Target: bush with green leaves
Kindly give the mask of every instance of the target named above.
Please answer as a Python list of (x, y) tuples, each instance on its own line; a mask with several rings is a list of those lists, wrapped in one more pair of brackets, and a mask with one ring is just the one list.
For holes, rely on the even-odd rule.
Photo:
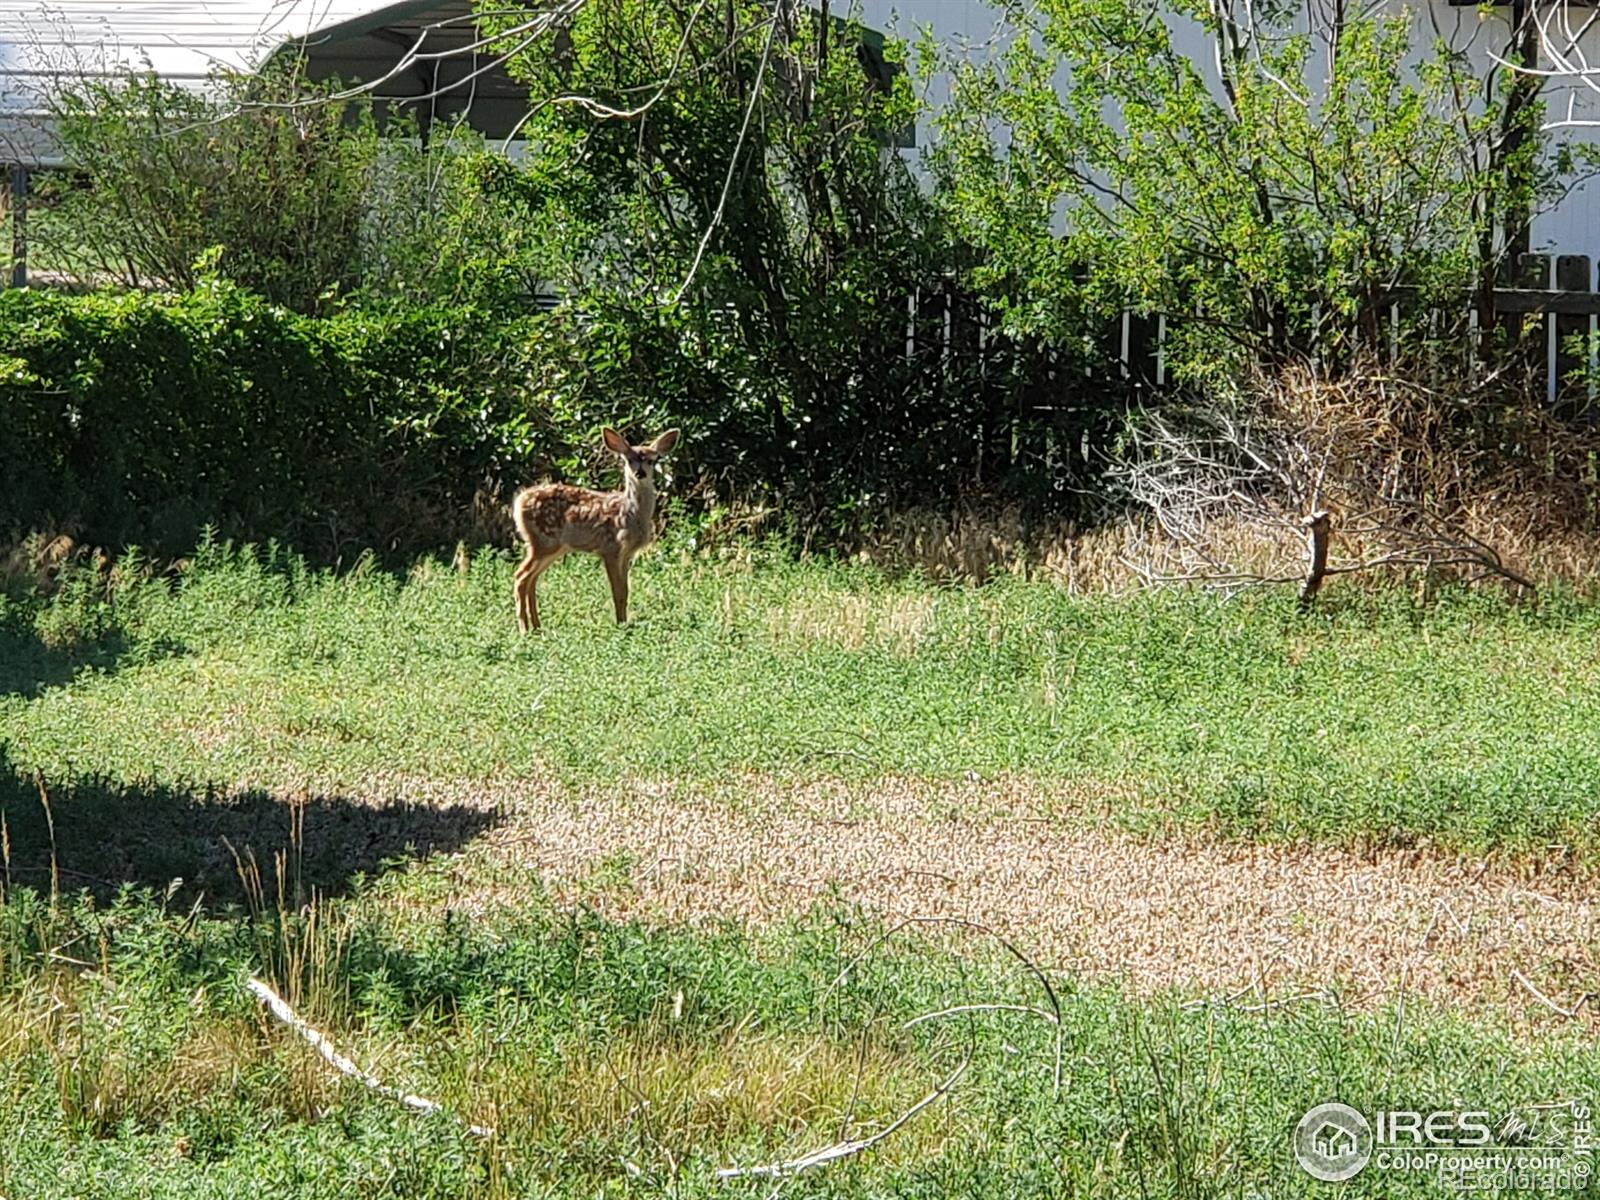
[[(507, 68), (528, 84), (535, 107), (524, 132), (537, 153), (496, 173), (495, 189), (515, 196), (557, 251), (554, 282), (578, 307), (624, 335), (668, 396), (683, 396), (683, 416), (699, 424), (717, 476), (772, 487), (805, 515), (848, 522), (862, 505), (951, 498), (972, 475), (976, 438), (967, 417), (980, 392), (971, 377), (951, 377), (935, 356), (906, 355), (908, 303), (915, 294), (943, 291), (952, 249), (905, 159), (889, 150), (918, 115), (919, 103), (895, 59), (846, 9), (739, 0), (716, 9), (648, 0), (595, 0), (579, 10), (554, 44), (540, 41), (513, 56)], [(691, 368), (688, 374), (663, 380), (657, 365), (675, 358)]]
[[(435, 127), (425, 143), (401, 117), (382, 127), (363, 100), (334, 100), (287, 60), (208, 99), (142, 79), (66, 99), (62, 129), (86, 187), (43, 198), (44, 239), (94, 277), (178, 287), (173, 300), (95, 299), (74, 310), (13, 300), (4, 314), (20, 331), (0, 373), (18, 437), (6, 529), (74, 516), (106, 542), (172, 537), (212, 517), (232, 533), (288, 538), (305, 547), (426, 544), (422, 529), (457, 531), (480, 489), (492, 493), (547, 470), (587, 482), (598, 425), (686, 429), (679, 467), (711, 499), (778, 499), (798, 526), (850, 534), (894, 508), (999, 498), (1089, 517), (1101, 513), (1128, 396), (1085, 351), (1126, 308), (1172, 314), (1166, 364), (1185, 381), (1234, 377), (1253, 360), (1284, 361), (1313, 352), (1335, 368), (1386, 340), (1391, 293), (1410, 288), (1417, 311), (1491, 281), (1517, 224), (1572, 162), (1537, 158), (1537, 103), (1525, 80), (1474, 74), (1459, 51), (1398, 18), (1347, 14), (1318, 37), (1297, 30), (1298, 6), (1264, 0), (1249, 10), (1171, 0), (1158, 12), (1129, 0), (1055, 0), (1003, 8), (1014, 37), (996, 62), (962, 67), (931, 158), (938, 187), (930, 197), (895, 146), (923, 111), (892, 46), (854, 22), (855, 11), (753, 0), (679, 6), (656, 0), (588, 0), (505, 64), (531, 93), (520, 162), (492, 154), (471, 131)], [(1220, 84), (1172, 36), (1171, 18), (1195, 21), (1223, 46)], [(1005, 322), (979, 353), (974, 307), (944, 308), (963, 283)], [(326, 323), (300, 323), (236, 291), (219, 301), (213, 276)], [(237, 354), (207, 342), (222, 330), (261, 351)], [(520, 14), (493, 10), (479, 16), (489, 36)], [(532, 299), (555, 293), (559, 311), (539, 315)]]
[(34, 224), (35, 258), (44, 268), (90, 283), (188, 291), (207, 269), (298, 312), (327, 312), (352, 298), (368, 305), (458, 303), (530, 310), (549, 258), (528, 214), (486, 183), (503, 160), (465, 125), (443, 126), (424, 140), (409, 110), (378, 110), (369, 97), (341, 92), (337, 82), (313, 84), (293, 58), (279, 57), (252, 76), (218, 73), (203, 92), (152, 75), (81, 83), (53, 100), (68, 171), (39, 175)]
[[(379, 550), (414, 550), (507, 532), (482, 518), (482, 502), (502, 499), (517, 485), (548, 475), (608, 486), (610, 459), (597, 452), (599, 428), (611, 423), (642, 436), (675, 420), (706, 436), (698, 472), (739, 471), (739, 454), (764, 434), (736, 424), (714, 400), (756, 373), (749, 362), (731, 362), (721, 371), (684, 347), (682, 330), (662, 323), (633, 325), (575, 308), (519, 316), (456, 305), (350, 307), (320, 318), (298, 314), (212, 276), (182, 294), (102, 293), (78, 297), (38, 290), (0, 292), (0, 405), (9, 434), (0, 444), (0, 539), (60, 527), (97, 546), (141, 545), (157, 553), (185, 554), (207, 525), (230, 537), (290, 543), (319, 558)], [(678, 462), (695, 465), (699, 439), (692, 436)], [(729, 485), (749, 491), (755, 480), (741, 475)]]
[[(682, 425), (705, 499), (780, 499), (798, 522), (852, 529), (893, 505), (948, 503), (976, 487), (1051, 496), (1037, 432), (1060, 416), (1021, 399), (1037, 381), (1034, 358), (941, 351), (954, 250), (904, 158), (891, 150), (920, 111), (891, 46), (839, 15), (741, 0), (716, 21), (651, 0), (595, 0), (555, 40), (512, 57), (508, 67), (529, 85), (533, 110), (523, 130), (531, 151), (520, 164), (492, 154), (470, 130), (435, 128), (425, 145), (392, 122), (383, 132), (360, 101), (332, 101), (283, 62), (259, 80), (219, 80), (220, 96), (204, 99), (153, 81), (127, 83), (69, 99), (62, 130), (89, 184), (44, 206), (48, 236), (128, 283), (194, 285), (206, 270), (290, 308), (328, 316), (330, 331), (371, 322), (353, 309), (426, 325), (414, 306), (457, 328), (453, 344), (493, 345), (481, 376), (465, 370), (438, 389), (436, 408), (405, 409), (382, 430), (455, 447), (480, 479), (545, 466), (582, 478), (587, 439), (600, 420)], [(323, 231), (315, 254), (292, 254), (266, 236), (280, 226)], [(387, 545), (391, 531), (342, 517), (343, 527)], [(932, 304), (908, 354), (908, 323), (919, 297)], [(561, 294), (560, 312), (535, 319), (534, 294)], [(173, 453), (213, 454), (171, 425)], [(278, 214), (258, 234), (251, 211), (270, 200)], [(239, 188), (265, 170), (273, 186)], [(440, 358), (424, 344), (409, 359)], [(277, 534), (306, 532), (297, 518)], [(386, 461), (364, 469), (386, 478)]]
[(218, 76), (213, 96), (150, 75), (84, 83), (55, 97), (55, 121), (72, 173), (41, 179), (42, 249), (53, 264), (93, 280), (111, 279), (133, 287), (192, 288), (199, 279), (198, 262), (216, 246), (229, 279), (304, 312), (359, 283), (362, 233), (381, 140), (369, 107), (322, 94), (311, 96), (292, 64), (274, 62), (256, 76)]
[[(208, 524), (233, 537), (284, 540), (318, 556), (438, 545), (472, 530), (475, 493), (494, 493), (553, 464), (570, 463), (600, 421), (627, 415), (583, 407), (605, 392), (586, 383), (600, 368), (577, 355), (548, 317), (491, 320), (475, 310), (437, 306), (378, 312), (350, 308), (327, 318), (301, 316), (223, 281), (205, 279), (191, 293), (70, 296), (38, 291), (0, 291), (0, 406), (10, 435), (0, 442), (0, 537), (63, 526), (96, 546), (139, 544), (161, 553), (185, 553)], [(567, 406), (540, 401), (557, 393), (576, 398)]]
[[(1533, 210), (1574, 166), (1570, 154), (1539, 156), (1537, 79), (1470, 61), (1467, 45), (1497, 35), (1474, 12), (1446, 17), (1341, 6), (1314, 12), (1294, 3), (1214, 4), (1191, 0), (1045, 0), (1026, 9), (999, 1), (1014, 36), (993, 62), (959, 65), (953, 101), (941, 116), (935, 163), (943, 210), (956, 233), (981, 252), (973, 283), (1003, 309), (1010, 325), (1070, 345), (1094, 314), (1132, 309), (1176, 316), (1168, 366), (1188, 378), (1227, 377), (1246, 363), (1313, 355), (1338, 362), (1387, 344), (1392, 301), (1409, 291), (1406, 309), (1424, 315), (1437, 302), (1459, 312), (1466, 296), (1489, 287)], [(1494, 49), (1516, 60), (1521, 35)], [(927, 45), (923, 61), (936, 66), (939, 49)]]

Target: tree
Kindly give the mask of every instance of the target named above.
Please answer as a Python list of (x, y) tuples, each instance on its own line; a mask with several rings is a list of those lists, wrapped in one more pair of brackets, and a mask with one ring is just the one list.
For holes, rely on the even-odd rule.
[[(905, 359), (907, 296), (940, 276), (940, 249), (924, 198), (904, 161), (888, 149), (918, 114), (912, 90), (865, 30), (824, 3), (815, 11), (795, 0), (592, 0), (560, 23), (555, 39), (510, 56), (507, 68), (530, 86), (532, 109), (521, 132), (531, 147), (525, 166), (501, 170), (496, 186), (518, 196), (558, 260), (555, 283), (595, 318), (625, 324), (640, 352), (675, 344), (698, 370), (684, 369), (676, 394), (715, 467), (787, 484), (790, 495), (813, 507), (847, 505), (899, 478), (929, 482), (937, 444), (912, 432), (938, 427), (926, 380), (912, 382)], [(522, 19), (484, 12), (487, 30)]]
[(360, 283), (362, 238), (382, 142), (365, 101), (331, 100), (286, 111), (270, 102), (306, 93), (293, 62), (273, 62), (260, 75), (217, 78), (225, 98), (252, 100), (252, 106), (223, 117), (223, 102), (149, 75), (111, 83), (89, 82), (58, 94), (56, 120), (72, 172), (41, 187), (41, 205), (52, 209), (48, 232), (54, 259), (88, 278), (186, 290), (195, 286), (199, 264), (212, 247), (221, 247), (220, 268), (228, 277), (287, 307), (311, 312), (325, 296)]
[[(1012, 326), (1070, 343), (1088, 314), (1131, 308), (1183, 316), (1168, 353), (1171, 368), (1192, 380), (1236, 375), (1243, 364), (1313, 356), (1336, 364), (1387, 342), (1390, 305), (1405, 293), (1412, 313), (1459, 299), (1495, 276), (1514, 233), (1506, 219), (1555, 193), (1569, 161), (1546, 162), (1537, 152), (1538, 100), (1477, 70), (1464, 47), (1409, 12), (1387, 15), (1336, 0), (1168, 0), (1160, 6), (1128, 0), (1043, 0), (1032, 6), (1004, 5), (1018, 35), (994, 64), (962, 64), (936, 160), (943, 207), (952, 226), (982, 254), (973, 280), (1003, 307)], [(1196, 61), (1174, 35), (1184, 24), (1201, 31), (1213, 54), (1210, 67)]]

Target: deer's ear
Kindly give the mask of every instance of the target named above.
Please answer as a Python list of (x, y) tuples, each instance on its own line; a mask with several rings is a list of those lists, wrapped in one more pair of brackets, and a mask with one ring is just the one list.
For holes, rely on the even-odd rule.
[(606, 448), (618, 455), (626, 455), (631, 448), (627, 442), (613, 428), (607, 427), (602, 430), (602, 439)]
[(680, 433), (679, 429), (671, 429), (658, 436), (652, 444), (653, 451), (658, 454), (663, 454), (671, 450), (679, 439)]

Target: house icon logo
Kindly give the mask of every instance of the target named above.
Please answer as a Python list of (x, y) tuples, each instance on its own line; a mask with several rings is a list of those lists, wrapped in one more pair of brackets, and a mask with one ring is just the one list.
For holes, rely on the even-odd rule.
[(1345, 1158), (1357, 1152), (1358, 1146), (1356, 1135), (1345, 1126), (1329, 1121), (1312, 1133), (1312, 1145), (1317, 1154), (1329, 1159), (1340, 1159)]
[(1341, 1103), (1329, 1103), (1315, 1106), (1305, 1114), (1294, 1131), (1293, 1145), (1296, 1161), (1313, 1178), (1327, 1182), (1338, 1182), (1352, 1178), (1364, 1168), (1371, 1156), (1373, 1141), (1370, 1125), (1364, 1116), (1355, 1109)]

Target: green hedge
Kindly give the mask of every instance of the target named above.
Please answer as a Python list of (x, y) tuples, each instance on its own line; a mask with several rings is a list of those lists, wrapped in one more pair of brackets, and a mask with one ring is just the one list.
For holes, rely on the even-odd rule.
[(463, 310), (423, 309), (390, 314), (350, 311), (323, 318), (300, 316), (227, 284), (210, 283), (184, 295), (105, 294), (70, 296), (43, 291), (0, 292), (0, 536), (15, 537), (36, 529), (66, 528), (96, 546), (141, 545), (156, 553), (184, 553), (207, 524), (230, 538), (282, 540), (317, 555), (338, 555), (369, 546), (408, 552), (473, 533), (473, 499), (547, 470), (572, 471), (599, 420), (622, 418), (615, 405), (601, 415), (578, 403), (549, 403), (552, 389), (579, 400), (598, 391), (581, 349), (547, 315), (498, 320)]
[(798, 381), (752, 355), (734, 313), (718, 309), (664, 313), (648, 305), (500, 313), (469, 307), (347, 308), (322, 317), (297, 314), (226, 282), (208, 280), (186, 294), (0, 292), (0, 544), (35, 530), (63, 530), (94, 546), (141, 546), (160, 556), (185, 554), (208, 525), (226, 539), (281, 542), (316, 559), (331, 560), (367, 549), (408, 554), (474, 539), (510, 537), (476, 502), (545, 476), (609, 486), (614, 464), (597, 451), (599, 428), (608, 423), (643, 438), (675, 424), (688, 435), (672, 463), (681, 495), (699, 502), (760, 497), (782, 501), (794, 521), (824, 532), (849, 533), (890, 508), (977, 495), (1061, 506), (1067, 456), (1079, 444), (1103, 445), (1114, 431), (1115, 398), (1097, 394), (1067, 404), (1068, 385), (1089, 389), (1084, 375), (1041, 373), (1041, 359), (905, 356), (903, 315), (879, 314), (863, 333), (829, 337), (827, 320), (801, 322), (814, 332), (796, 353), (814, 378)]

